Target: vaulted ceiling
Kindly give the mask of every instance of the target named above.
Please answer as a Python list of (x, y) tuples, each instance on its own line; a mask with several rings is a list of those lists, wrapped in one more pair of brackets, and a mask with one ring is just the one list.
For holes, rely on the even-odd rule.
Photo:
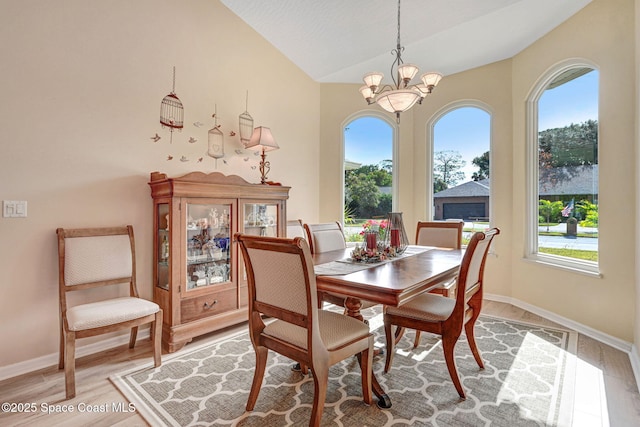
[[(379, 71), (388, 76), (394, 57), (390, 52), (396, 47), (397, 33), (397, 0), (221, 0), (225, 5), (317, 82), (359, 83), (366, 72)], [(592, 0), (403, 0), (401, 6), (401, 41), (405, 49), (402, 57), (405, 63), (414, 63), (422, 72), (439, 71), (445, 76), (512, 57), (570, 17), (588, 4)]]

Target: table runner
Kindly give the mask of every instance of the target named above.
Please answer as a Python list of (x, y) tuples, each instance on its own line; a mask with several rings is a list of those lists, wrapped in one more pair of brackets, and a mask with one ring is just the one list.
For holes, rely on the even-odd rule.
[(370, 263), (354, 261), (352, 258), (346, 258), (314, 266), (314, 269), (316, 276), (325, 275), (345, 275), (370, 268), (390, 262), (425, 252), (434, 248), (431, 247), (417, 246), (408, 246), (406, 250), (401, 254), (393, 258), (377, 262)]

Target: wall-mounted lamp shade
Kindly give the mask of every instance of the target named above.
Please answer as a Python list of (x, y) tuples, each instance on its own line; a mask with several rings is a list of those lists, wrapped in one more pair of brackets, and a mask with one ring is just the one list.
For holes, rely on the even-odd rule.
[(256, 127), (253, 132), (249, 141), (245, 148), (257, 150), (269, 151), (274, 150), (279, 148), (269, 128), (265, 127)]

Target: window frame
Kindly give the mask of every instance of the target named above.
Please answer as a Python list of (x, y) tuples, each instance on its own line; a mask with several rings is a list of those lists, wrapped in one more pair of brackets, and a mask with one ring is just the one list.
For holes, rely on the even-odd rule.
[[(525, 237), (524, 260), (535, 263), (597, 277), (601, 277), (600, 266), (600, 256), (597, 262), (582, 260), (550, 254), (540, 253), (538, 244), (539, 228), (538, 216), (539, 212), (539, 180), (538, 137), (539, 131), (538, 127), (539, 100), (551, 82), (562, 73), (575, 68), (590, 68), (600, 73), (599, 67), (592, 62), (581, 58), (573, 58), (558, 63), (546, 70), (536, 82), (526, 98), (525, 105), (525, 144), (526, 148), (525, 161), (526, 178), (525, 183), (526, 204), (525, 211)], [(600, 108), (598, 95), (598, 128), (600, 125)], [(599, 74), (598, 83), (598, 93), (601, 87)], [(600, 190), (600, 181), (598, 177), (598, 194)], [(598, 254), (600, 249), (598, 244)]]

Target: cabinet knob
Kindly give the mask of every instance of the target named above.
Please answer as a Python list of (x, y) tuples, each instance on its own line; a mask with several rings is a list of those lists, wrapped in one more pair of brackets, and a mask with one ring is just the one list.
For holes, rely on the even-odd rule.
[(211, 308), (218, 303), (218, 300), (215, 300), (210, 304), (206, 302), (203, 304), (203, 308), (206, 310)]

